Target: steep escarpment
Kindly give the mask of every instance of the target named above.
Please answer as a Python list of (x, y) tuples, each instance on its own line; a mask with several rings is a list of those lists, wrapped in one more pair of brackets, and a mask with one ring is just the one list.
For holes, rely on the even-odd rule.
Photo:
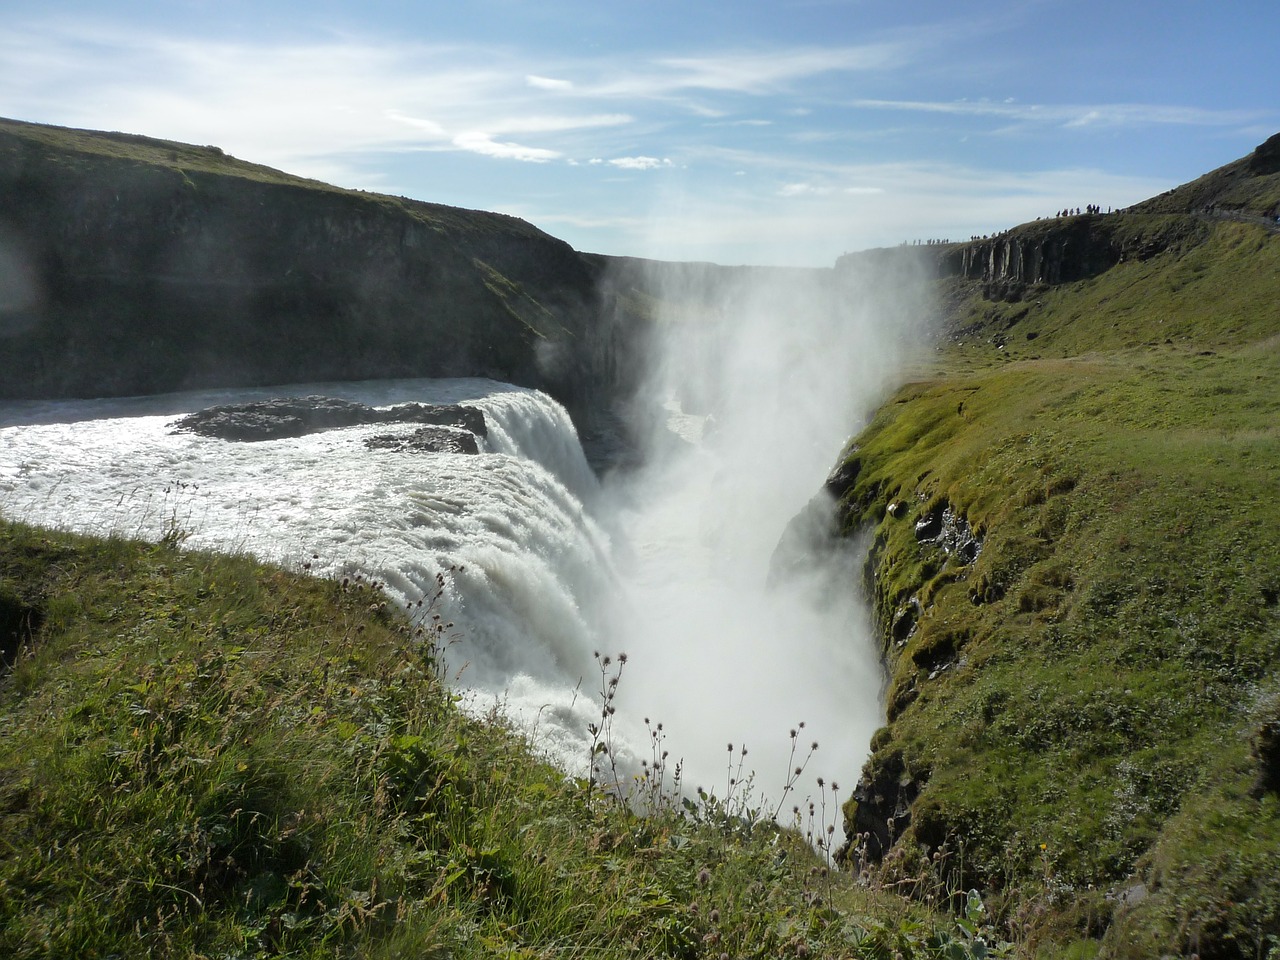
[(415, 376), (486, 376), (547, 389), (582, 412), (612, 387), (600, 366), (611, 337), (597, 289), (598, 272), (566, 244), (513, 217), (344, 190), (234, 160), (219, 150), (122, 135), (73, 131), (5, 121), (0, 127), (0, 260), (6, 279), (0, 326), (7, 366), (0, 397), (17, 398), (142, 394), (199, 387)]
[[(1024, 223), (1001, 232), (962, 243), (942, 243), (864, 251), (845, 255), (836, 262), (837, 274), (882, 275), (886, 272), (921, 271), (943, 282), (939, 291), (945, 334), (962, 339), (984, 331), (983, 315), (972, 313), (976, 301), (994, 305), (1035, 303), (1050, 288), (1088, 281), (1120, 264), (1149, 261), (1165, 252), (1188, 253), (1212, 238), (1214, 225), (1225, 222), (1255, 225), (1273, 234), (1280, 231), (1280, 133), (1257, 147), (1252, 153), (1184, 185), (1124, 209), (1060, 215)], [(1002, 322), (1019, 309), (1015, 306), (996, 319)]]
[[(887, 718), (846, 811), (850, 863), (925, 900), (955, 889), (982, 888), (994, 917), (1019, 942), (1053, 955), (1254, 957), (1280, 940), (1280, 806), (1274, 787), (1277, 704), (1280, 700), (1280, 519), (1272, 492), (1280, 487), (1280, 307), (1275, 298), (1280, 240), (1265, 224), (1200, 210), (1201, 194), (1182, 206), (1028, 224), (993, 242), (1039, 239), (1085, 271), (1037, 281), (989, 255), (993, 241), (935, 250), (940, 342), (849, 448), (833, 476), (844, 531), (868, 539), (867, 581), (888, 667)], [(1255, 179), (1219, 179), (1265, 207), (1280, 198), (1275, 175), (1246, 158)], [(1144, 237), (1155, 241), (1143, 256), (1069, 258), (1072, 242), (1125, 245)]]

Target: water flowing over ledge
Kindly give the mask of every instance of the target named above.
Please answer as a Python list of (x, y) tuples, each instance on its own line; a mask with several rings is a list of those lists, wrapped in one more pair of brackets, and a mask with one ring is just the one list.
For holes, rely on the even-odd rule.
[[(876, 698), (849, 694), (848, 678), (875, 673), (874, 659), (858, 657), (855, 644), (831, 642), (833, 634), (848, 636), (857, 613), (823, 577), (846, 575), (830, 569), (773, 591), (764, 588), (768, 556), (781, 530), (756, 530), (744, 492), (730, 496), (714, 453), (696, 447), (624, 487), (602, 487), (590, 470), (565, 409), (540, 392), (484, 380), (416, 380), (197, 393), (121, 401), (78, 401), (0, 409), (0, 511), (13, 518), (80, 531), (157, 539), (178, 535), (187, 547), (247, 552), (324, 576), (363, 574), (381, 581), (394, 601), (409, 605), (432, 591), (438, 573), (449, 578), (442, 614), (457, 625), (447, 659), (477, 710), (496, 704), (528, 729), (551, 758), (571, 773), (585, 773), (592, 721), (599, 719), (599, 675), (593, 652), (632, 652), (615, 733), (623, 771), (634, 772), (649, 746), (642, 715), (666, 720), (674, 752), (686, 758), (687, 785), (723, 789), (725, 742), (750, 743), (762, 794), (777, 795), (768, 775), (786, 775), (787, 728), (807, 718), (807, 734), (845, 748), (826, 765), (852, 782), (880, 710)], [(476, 455), (366, 448), (369, 435), (414, 430), (413, 424), (362, 424), (276, 440), (232, 442), (173, 431), (175, 418), (210, 405), (303, 395), (334, 396), (378, 407), (407, 402), (464, 403), (483, 411), (487, 428)]]

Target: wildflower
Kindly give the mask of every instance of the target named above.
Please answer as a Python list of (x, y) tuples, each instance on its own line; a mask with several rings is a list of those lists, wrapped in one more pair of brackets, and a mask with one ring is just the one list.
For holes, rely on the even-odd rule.
[(704, 887), (710, 881), (710, 874), (708, 869), (704, 867), (699, 872), (697, 875), (697, 884)]

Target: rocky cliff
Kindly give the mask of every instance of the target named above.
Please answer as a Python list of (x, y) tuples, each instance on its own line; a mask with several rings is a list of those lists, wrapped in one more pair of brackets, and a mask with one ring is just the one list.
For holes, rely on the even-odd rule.
[(564, 243), (513, 217), (338, 189), (229, 158), (216, 148), (0, 121), (0, 344), (7, 363), (0, 398), (35, 398), (142, 394), (201, 387), (415, 376), (485, 376), (546, 389), (580, 413), (599, 401), (625, 366), (611, 361), (618, 333), (610, 326), (630, 316), (603, 302), (597, 284), (601, 270)]
[(977, 285), (984, 299), (1003, 301), (1020, 300), (1030, 287), (1059, 285), (1092, 279), (1120, 263), (1149, 260), (1167, 250), (1184, 250), (1204, 241), (1215, 222), (1230, 221), (1259, 225), (1275, 234), (1280, 228), (1280, 134), (1275, 135), (1247, 155), (1179, 187), (1122, 210), (1058, 216), (1028, 222), (993, 235), (961, 243), (940, 243), (863, 251), (845, 255), (836, 262), (837, 273), (883, 276), (887, 273), (923, 272), (937, 279)]

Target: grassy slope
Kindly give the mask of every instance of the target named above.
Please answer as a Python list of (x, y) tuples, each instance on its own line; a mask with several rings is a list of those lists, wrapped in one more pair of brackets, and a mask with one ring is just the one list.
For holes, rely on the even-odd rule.
[(229, 156), (216, 146), (200, 146), (130, 134), (85, 130), (24, 122), (0, 118), (0, 131), (43, 150), (46, 162), (91, 169), (96, 157), (178, 172), (227, 176), (254, 182), (292, 187), (344, 196), (366, 203), (405, 211), (419, 219), (464, 236), (495, 228), (532, 235), (542, 232), (515, 217), (482, 211), (469, 210), (357, 190), (349, 190)]
[[(1024, 944), (1088, 942), (1108, 927), (1106, 951), (1135, 957), (1200, 948), (1204, 955), (1257, 956), (1280, 934), (1280, 806), (1274, 793), (1252, 794), (1260, 769), (1249, 739), (1280, 711), (1280, 266), (1280, 241), (1255, 225), (1187, 225), (1204, 240), (1175, 245), (1150, 260), (1123, 263), (1092, 280), (1034, 291), (1018, 303), (987, 303), (976, 289), (952, 290), (954, 338), (915, 382), (906, 385), (856, 441), (859, 478), (846, 500), (851, 528), (873, 527), (877, 539), (876, 604), (887, 625), (913, 597), (924, 611), (910, 638), (889, 645), (891, 725), (878, 735), (869, 775), (902, 764), (920, 790), (908, 830), (881, 867), (886, 877), (924, 875), (939, 848), (945, 864), (962, 858), (965, 881), (1004, 892), (1001, 917)], [(915, 542), (914, 521), (944, 500), (986, 536), (983, 551), (970, 567)], [(1133, 216), (1133, 231), (1156, 229), (1146, 217)], [(893, 518), (884, 508), (896, 500), (910, 508)]]
[[(370, 584), (321, 581), (262, 566), (246, 558), (187, 553), (167, 544), (88, 539), (0, 522), (0, 630), (7, 662), (0, 675), (0, 955), (13, 958), (176, 957), (607, 957), (950, 956), (974, 942), (970, 931), (947, 920), (921, 926), (914, 909), (827, 872), (799, 835), (740, 820), (714, 799), (685, 808), (666, 794), (640, 794), (641, 817), (540, 762), (499, 724), (466, 718), (438, 682), (427, 639)], [(431, 625), (430, 600), (413, 618)]]

